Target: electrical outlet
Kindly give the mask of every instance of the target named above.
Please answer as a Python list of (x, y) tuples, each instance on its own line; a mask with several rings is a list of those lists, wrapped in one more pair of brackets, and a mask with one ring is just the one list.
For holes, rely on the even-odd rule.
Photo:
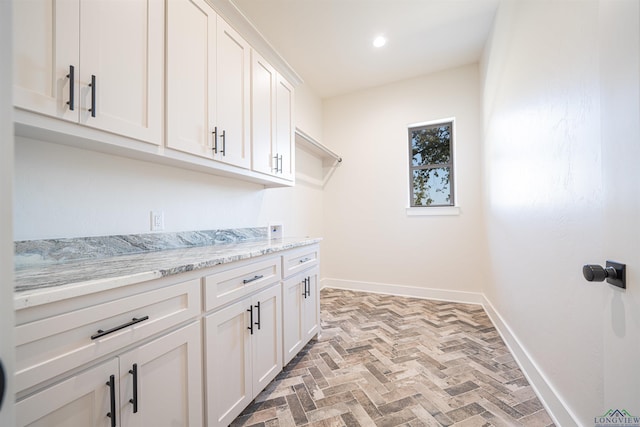
[(151, 211), (151, 231), (160, 231), (164, 230), (164, 212), (162, 211)]
[(269, 240), (278, 239), (282, 239), (283, 235), (283, 225), (281, 224), (270, 224), (269, 227), (268, 232), (269, 230), (268, 236)]

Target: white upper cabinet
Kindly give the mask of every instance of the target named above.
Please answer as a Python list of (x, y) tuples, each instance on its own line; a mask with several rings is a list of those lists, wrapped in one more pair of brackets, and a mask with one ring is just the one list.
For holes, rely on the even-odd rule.
[(279, 163), (278, 168), (280, 176), (293, 181), (295, 170), (295, 147), (294, 102), (294, 91), (293, 86), (278, 74), (276, 94), (276, 134), (277, 154)]
[(253, 158), (252, 167), (254, 171), (270, 174), (275, 174), (276, 168), (275, 156), (276, 146), (276, 125), (275, 121), (276, 109), (276, 89), (277, 75), (275, 69), (256, 52), (252, 50), (252, 82), (251, 91), (252, 143)]
[(227, 163), (246, 168), (251, 168), (250, 133), (250, 45), (220, 17), (218, 17), (217, 28), (217, 80), (216, 84), (217, 92), (216, 102), (217, 120), (217, 141), (214, 159)]
[(67, 120), (77, 122), (79, 118), (79, 109), (77, 84), (79, 77), (79, 32), (80, 6), (78, 0), (26, 0), (14, 2), (14, 104), (18, 107)]
[(294, 178), (294, 148), (293, 99), (294, 95), (293, 88), (285, 79), (276, 72), (274, 68), (257, 53), (252, 51), (252, 82), (251, 91), (252, 113), (252, 140), (253, 160), (252, 167), (254, 171), (265, 173), (290, 180)]
[(167, 147), (248, 169), (251, 161), (250, 142), (250, 105), (249, 101), (250, 87), (250, 48), (246, 41), (221, 18), (202, 0), (168, 0), (167, 91)]
[(217, 16), (211, 7), (203, 0), (168, 0), (167, 6), (167, 147), (212, 159), (213, 155), (215, 132), (215, 103), (209, 100), (215, 100), (216, 62), (215, 52), (216, 38), (216, 24)]
[(109, 0), (24, 0), (16, 3), (14, 12), (15, 26), (14, 78), (15, 86), (15, 105), (23, 109), (71, 121), (120, 135), (159, 145), (162, 140), (163, 114), (164, 4), (151, 0), (130, 0), (125, 2)]

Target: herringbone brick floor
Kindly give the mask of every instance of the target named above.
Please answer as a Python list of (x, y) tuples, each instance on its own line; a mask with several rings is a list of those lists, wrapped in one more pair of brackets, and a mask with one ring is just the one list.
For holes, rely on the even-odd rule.
[(279, 426), (339, 427), (444, 426), (553, 426), (552, 421), (539, 401), (481, 306), (330, 289), (324, 289), (321, 294), (322, 336), (317, 340), (312, 340), (283, 371), (231, 425), (236, 426), (272, 427)]

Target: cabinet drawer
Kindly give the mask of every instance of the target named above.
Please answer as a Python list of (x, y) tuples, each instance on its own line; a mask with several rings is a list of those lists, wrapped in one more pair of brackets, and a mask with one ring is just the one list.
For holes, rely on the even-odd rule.
[(16, 391), (19, 392), (88, 362), (127, 346), (197, 316), (200, 312), (199, 279), (189, 281), (164, 287), (38, 320), (15, 327), (16, 345)]
[(249, 263), (242, 266), (227, 269), (208, 276), (204, 278), (205, 310), (208, 311), (248, 294), (269, 284), (279, 281), (281, 276), (280, 267), (280, 257), (270, 257), (262, 261)]
[(313, 245), (290, 251), (282, 256), (283, 273), (283, 277), (286, 278), (296, 273), (318, 264), (319, 254), (319, 245)]

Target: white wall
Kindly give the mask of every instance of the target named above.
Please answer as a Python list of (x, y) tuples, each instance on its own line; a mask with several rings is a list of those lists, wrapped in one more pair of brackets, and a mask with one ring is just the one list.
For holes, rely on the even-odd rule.
[[(150, 232), (150, 210), (163, 210), (165, 217), (165, 231), (176, 231), (263, 226), (271, 222), (283, 222), (285, 235), (319, 235), (321, 231), (322, 194), (320, 190), (300, 184), (293, 188), (265, 189), (259, 185), (197, 172), (129, 159), (18, 137), (16, 141), (15, 192), (15, 240), (21, 240)], [(311, 164), (320, 160), (305, 158)], [(305, 168), (300, 161), (298, 168)]]
[(296, 127), (302, 130), (308, 135), (312, 137), (317, 141), (323, 141), (322, 134), (322, 101), (305, 83), (296, 87), (295, 107), (296, 113)]
[[(606, 284), (588, 284), (582, 277), (582, 264), (590, 263), (604, 264), (606, 258), (622, 257), (622, 262), (640, 261), (637, 224), (640, 175), (637, 167), (639, 132), (638, 85), (639, 19), (638, 1), (610, 1), (502, 2), (481, 68), (483, 75), (484, 150), (486, 226), (491, 257), (490, 276), (484, 289), (487, 297), (560, 401), (549, 401), (560, 425), (593, 425), (594, 417), (610, 409), (626, 409), (634, 415), (640, 414), (638, 395), (640, 349), (638, 333), (640, 322), (637, 283), (625, 293)], [(626, 183), (617, 192), (615, 221), (607, 224), (604, 204), (615, 202), (607, 195), (616, 185), (605, 175), (615, 175)], [(627, 330), (611, 341), (628, 349), (626, 355), (603, 345), (615, 325)], [(613, 86), (623, 95), (607, 104), (600, 101)], [(624, 160), (616, 165), (607, 153), (611, 150), (636, 160)], [(618, 400), (607, 394), (605, 384), (618, 385)], [(610, 376), (616, 365), (626, 367), (625, 375)], [(603, 248), (615, 240), (618, 254)], [(632, 312), (618, 313), (610, 308), (622, 305)], [(614, 19), (602, 17), (608, 9), (614, 10)], [(628, 124), (622, 136), (619, 123)], [(608, 56), (616, 58), (619, 62), (607, 63)]]
[[(275, 188), (265, 189), (259, 185), (197, 172), (112, 156), (60, 145), (18, 137), (16, 141), (15, 192), (15, 240), (139, 233), (150, 232), (150, 210), (163, 210), (165, 215), (165, 231), (175, 231), (262, 226), (275, 222), (283, 223), (285, 236), (322, 236), (322, 189), (300, 180), (294, 188)], [(321, 100), (304, 85), (296, 87), (296, 126), (320, 140), (322, 119)], [(321, 160), (296, 148), (296, 169), (305, 175), (315, 177), (322, 166)]]
[[(324, 142), (338, 152), (345, 159), (325, 187), (323, 274), (327, 286), (353, 286), (360, 282), (369, 290), (372, 283), (408, 286), (456, 291), (480, 291), (485, 279), (481, 192), (481, 151), (479, 74), (477, 64), (324, 100)], [(409, 202), (407, 125), (456, 116), (456, 165), (457, 197), (461, 210), (460, 216), (407, 217), (406, 210)]]

